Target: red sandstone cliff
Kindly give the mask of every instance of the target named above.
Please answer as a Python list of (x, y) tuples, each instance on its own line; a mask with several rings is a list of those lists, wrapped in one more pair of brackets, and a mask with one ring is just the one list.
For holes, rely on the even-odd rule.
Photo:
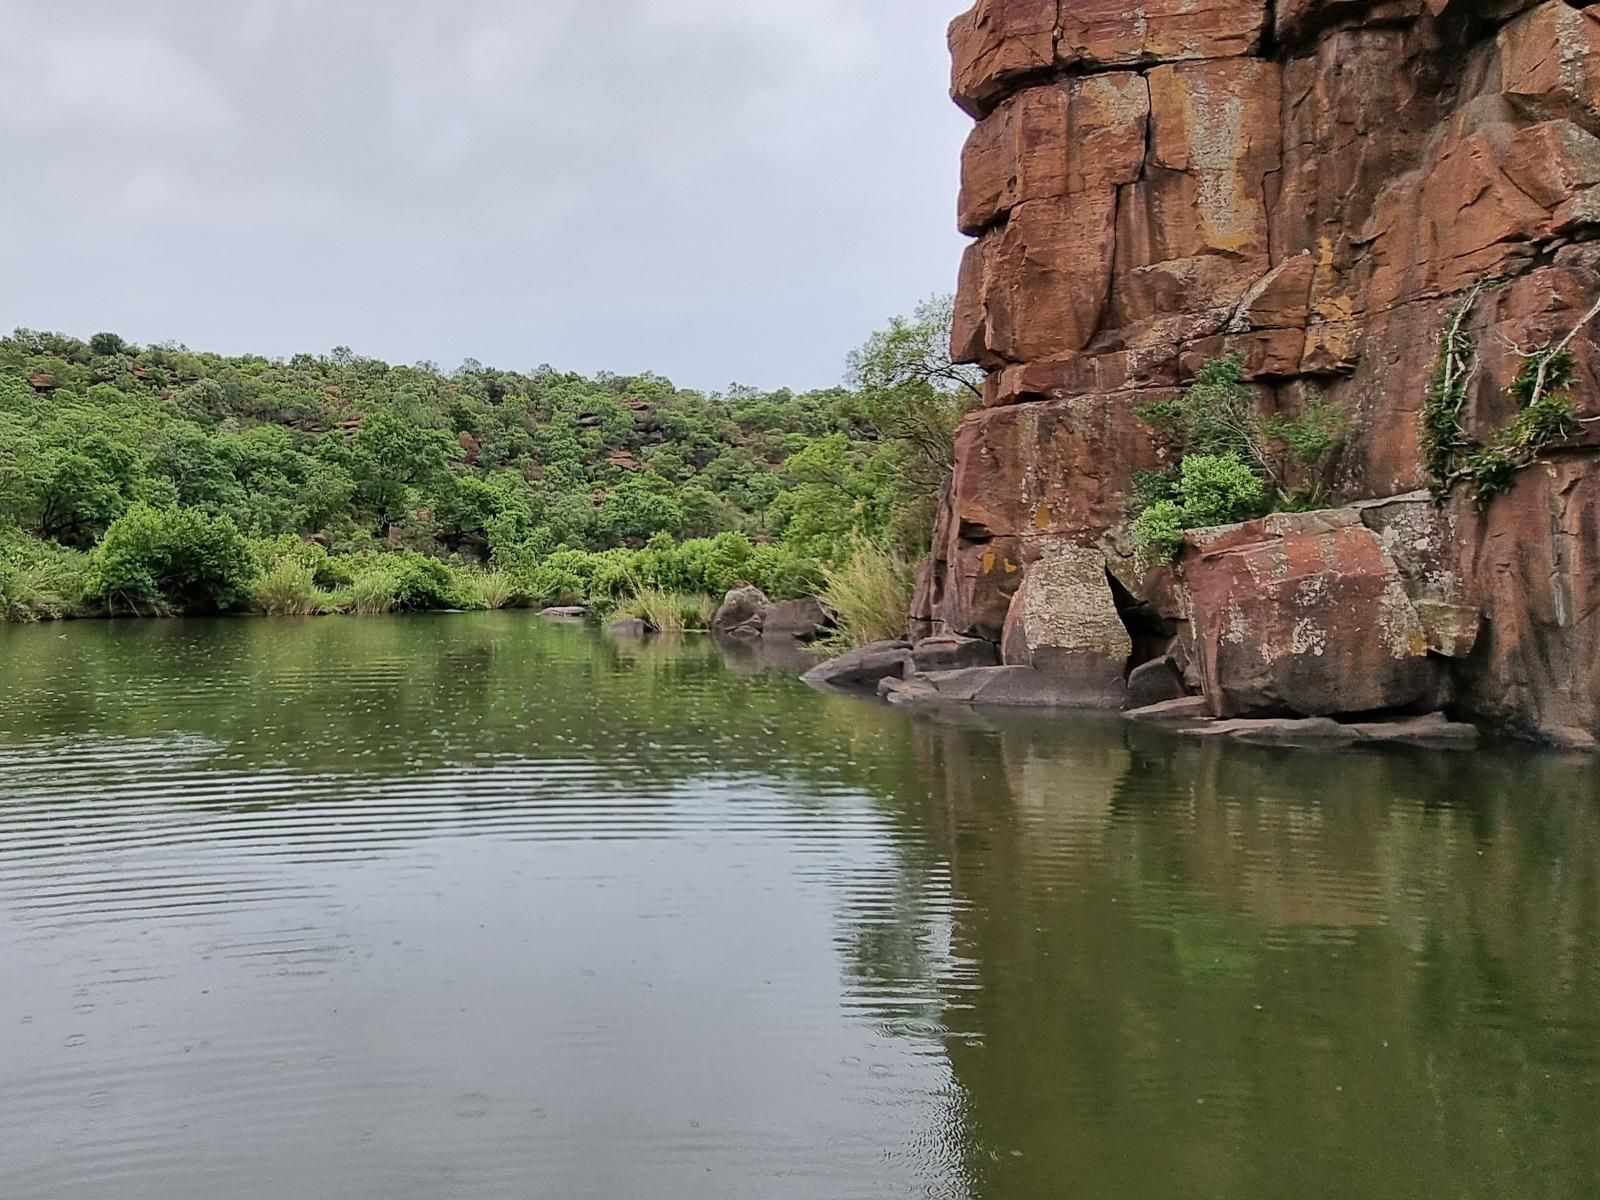
[[(1088, 652), (1110, 659), (1101, 609), (1114, 601), (1130, 621), (1133, 666), (1161, 635), (1215, 712), (1340, 712), (1447, 704), (1528, 732), (1584, 743), (1600, 735), (1600, 420), (1535, 463), (1483, 514), (1460, 495), (1441, 510), (1419, 496), (1316, 518), (1271, 518), (1215, 542), (1193, 537), (1178, 570), (1141, 571), (1126, 537), (1128, 491), (1137, 472), (1161, 464), (1163, 446), (1134, 410), (1180, 386), (1207, 358), (1240, 352), (1263, 409), (1293, 413), (1313, 390), (1340, 404), (1354, 424), (1334, 480), (1341, 503), (1393, 496), (1428, 486), (1418, 435), (1431, 367), (1448, 313), (1479, 280), (1490, 284), (1471, 311), (1481, 357), (1468, 406), (1468, 431), (1483, 434), (1509, 420), (1516, 351), (1559, 339), (1600, 294), (1600, 115), (1600, 8), (1506, 0), (984, 0), (952, 24), (953, 96), (978, 121), (964, 153), (959, 225), (975, 238), (961, 267), (954, 335), (956, 357), (988, 369), (984, 408), (961, 426), (954, 475), (916, 605), (917, 628), (1001, 640), (1014, 663), (1089, 626)], [(1600, 354), (1586, 335), (1575, 342), (1579, 416), (1600, 416)]]

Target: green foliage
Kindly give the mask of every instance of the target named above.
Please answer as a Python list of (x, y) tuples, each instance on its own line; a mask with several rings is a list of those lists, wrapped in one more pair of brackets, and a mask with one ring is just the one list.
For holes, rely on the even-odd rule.
[(1138, 411), (1140, 418), (1179, 445), (1183, 452), (1215, 456), (1232, 454), (1263, 469), (1262, 438), (1254, 395), (1242, 381), (1243, 359), (1235, 354), (1208, 361), (1199, 369), (1192, 383), (1175, 399), (1144, 405)]
[[(981, 374), (971, 367), (950, 361), (950, 334), (953, 317), (953, 298), (944, 295), (922, 303), (909, 319), (896, 317), (849, 358), (849, 376), (856, 390), (846, 409), (861, 428), (870, 429), (899, 450), (900, 471), (906, 485), (901, 494), (904, 500), (937, 488), (953, 462), (955, 429), (961, 418), (981, 401)], [(896, 541), (921, 541), (924, 530), (907, 531)]]
[(1472, 485), (1478, 507), (1486, 508), (1494, 497), (1510, 490), (1517, 471), (1531, 462), (1550, 444), (1573, 436), (1579, 428), (1576, 407), (1565, 392), (1547, 392), (1523, 408), (1509, 424), (1495, 434), (1488, 444), (1472, 451), (1466, 456), (1464, 470)]
[(396, 593), (396, 574), (389, 570), (370, 571), (357, 577), (348, 589), (346, 603), (350, 612), (365, 616), (386, 615), (394, 610)]
[(905, 559), (863, 537), (855, 542), (849, 558), (839, 565), (825, 569), (826, 585), (822, 594), (823, 601), (839, 623), (835, 640), (848, 645), (859, 646), (904, 636), (908, 623), (913, 587), (913, 569)]
[(497, 571), (475, 572), (470, 576), (467, 591), (473, 602), (468, 606), (492, 611), (524, 606), (528, 601), (527, 595), (520, 587), (515, 577), (509, 571)]
[[(1321, 499), (1323, 475), (1347, 433), (1347, 421), (1342, 409), (1316, 396), (1308, 400), (1294, 418), (1280, 413), (1263, 418), (1242, 379), (1243, 361), (1236, 355), (1208, 361), (1180, 397), (1141, 407), (1139, 416), (1169, 438), (1179, 453), (1175, 467), (1143, 473), (1136, 481), (1130, 503), (1134, 541), (1147, 553), (1160, 557), (1177, 553), (1186, 530), (1247, 520), (1273, 510), (1311, 507)], [(1291, 470), (1305, 482), (1291, 487)]]
[(1479, 291), (1475, 288), (1465, 301), (1450, 311), (1448, 324), (1442, 335), (1423, 408), (1421, 437), (1424, 460), (1436, 498), (1443, 498), (1453, 485), (1453, 477), (1472, 447), (1462, 423), (1470, 383), (1475, 374), (1476, 340), (1467, 328), (1467, 321)]
[(1599, 302), (1562, 341), (1522, 355), (1521, 369), (1506, 390), (1520, 407), (1512, 421), (1482, 441), (1467, 434), (1463, 420), (1470, 386), (1477, 373), (1476, 343), (1466, 325), (1484, 284), (1480, 284), (1451, 312), (1441, 340), (1422, 414), (1422, 443), (1434, 497), (1442, 503), (1458, 483), (1467, 483), (1479, 508), (1487, 508), (1494, 498), (1510, 490), (1517, 474), (1551, 445), (1575, 435), (1579, 428), (1577, 411), (1567, 392), (1574, 380), (1575, 362), (1569, 345), (1573, 337), (1600, 311)]
[(670, 591), (645, 585), (621, 601), (616, 610), (616, 616), (641, 620), (658, 633), (673, 633), (708, 630), (718, 607), (717, 599), (710, 595)]
[(1189, 526), (1181, 500), (1165, 499), (1155, 502), (1137, 514), (1131, 527), (1135, 541), (1142, 549), (1158, 557), (1171, 557), (1182, 547), (1185, 533)]
[(1188, 529), (1228, 524), (1262, 515), (1269, 506), (1265, 482), (1237, 454), (1231, 452), (1219, 455), (1186, 455), (1170, 496), (1155, 501), (1140, 512), (1133, 522), (1134, 539), (1140, 546), (1164, 556), (1177, 552)]
[(596, 522), (597, 532), (608, 542), (625, 544), (644, 542), (658, 533), (677, 534), (682, 530), (685, 520), (682, 508), (668, 497), (649, 489), (639, 480), (626, 480), (609, 494), (600, 507)]
[(414, 553), (399, 555), (395, 574), (392, 608), (399, 611), (424, 611), (465, 607), (471, 602), (456, 573), (444, 562)]
[(1269, 418), (1265, 424), (1266, 435), (1281, 446), (1290, 461), (1300, 466), (1314, 480), (1319, 479), (1325, 465), (1345, 441), (1349, 427), (1349, 420), (1343, 409), (1320, 395), (1312, 395), (1304, 404), (1297, 416), (1291, 418), (1279, 413)]
[[(430, 365), (393, 366), (343, 350), (278, 360), (132, 345), (110, 333), (83, 340), (25, 329), (0, 339), (0, 524), (41, 547), (93, 550), (126, 517), (116, 544), (98, 555), (97, 596), (120, 612), (239, 606), (285, 611), (314, 607), (358, 611), (554, 602), (611, 603), (628, 592), (628, 575), (665, 592), (714, 595), (747, 578), (779, 597), (815, 593), (825, 564), (846, 561), (861, 536), (914, 556), (928, 547), (939, 481), (949, 469), (956, 423), (978, 400), (977, 377), (948, 360), (950, 301), (931, 301), (874, 335), (850, 361), (851, 386), (801, 394), (734, 387), (719, 395), (679, 389), (660, 377), (503, 372), (470, 362), (451, 374)], [(168, 511), (228, 524), (249, 543), (254, 575), (215, 594), (183, 579), (183, 563), (161, 564), (157, 537)], [(42, 613), (98, 602), (79, 595)], [(21, 589), (9, 564), (8, 589)]]
[(332, 611), (334, 607), (333, 597), (317, 587), (315, 570), (300, 559), (289, 555), (279, 560), (256, 581), (251, 594), (252, 610), (271, 616), (310, 616)]
[(1227, 524), (1257, 516), (1266, 511), (1268, 499), (1265, 483), (1255, 471), (1234, 453), (1217, 455), (1189, 455), (1182, 460), (1178, 490), (1182, 511), (1191, 528)]
[(83, 612), (87, 563), (85, 554), (27, 538), (14, 531), (0, 531), (0, 621), (53, 620)]
[(184, 508), (158, 509), (140, 502), (113, 523), (91, 557), (85, 593), (110, 611), (136, 614), (232, 610), (249, 595), (257, 572), (248, 544), (231, 520)]

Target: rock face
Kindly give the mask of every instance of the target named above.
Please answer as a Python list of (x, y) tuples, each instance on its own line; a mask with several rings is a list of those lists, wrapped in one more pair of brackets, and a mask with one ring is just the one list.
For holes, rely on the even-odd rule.
[[(913, 633), (971, 636), (1005, 644), (1007, 663), (1039, 658), (1037, 627), (1070, 625), (1063, 652), (1117, 658), (1108, 628), (1055, 616), (1028, 593), (1062, 561), (1102, 562), (1111, 572), (1123, 618), (1142, 600), (1176, 626), (1216, 711), (1320, 714), (1438, 703), (1446, 676), (1460, 709), (1525, 732), (1580, 743), (1600, 737), (1600, 420), (1527, 471), (1483, 513), (1459, 495), (1441, 510), (1412, 494), (1428, 486), (1420, 421), (1440, 332), (1453, 309), (1482, 283), (1466, 323), (1481, 350), (1463, 414), (1468, 433), (1482, 437), (1506, 424), (1518, 406), (1507, 390), (1526, 350), (1562, 337), (1600, 295), (1600, 12), (1556, 0), (1195, 0), (982, 0), (950, 27), (954, 98), (977, 121), (963, 156), (958, 223), (973, 239), (960, 269), (953, 340), (956, 357), (986, 368), (985, 406), (959, 429), (955, 464), (913, 610)], [(1179, 573), (1142, 571), (1127, 539), (1128, 497), (1140, 472), (1162, 465), (1166, 450), (1136, 410), (1175, 393), (1207, 359), (1236, 352), (1264, 413), (1294, 414), (1315, 394), (1343, 408), (1352, 432), (1335, 468), (1333, 502), (1359, 505), (1327, 527), (1252, 531), (1186, 549)], [(1588, 334), (1575, 340), (1572, 396), (1582, 417), (1600, 417), (1600, 352)]]

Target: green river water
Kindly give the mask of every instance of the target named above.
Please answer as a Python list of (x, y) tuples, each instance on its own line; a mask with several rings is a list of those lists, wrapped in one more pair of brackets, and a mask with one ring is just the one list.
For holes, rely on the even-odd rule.
[(0, 1196), (7, 1200), (357, 1200), (849, 1198), (1592, 1198), (1600, 1194), (1600, 766), (1531, 750), (1315, 753), (1191, 743), (1113, 719), (911, 715), (864, 700), (811, 693), (785, 664), (727, 655), (705, 639), (630, 643), (509, 613), (396, 619), (238, 620), (0, 627)]

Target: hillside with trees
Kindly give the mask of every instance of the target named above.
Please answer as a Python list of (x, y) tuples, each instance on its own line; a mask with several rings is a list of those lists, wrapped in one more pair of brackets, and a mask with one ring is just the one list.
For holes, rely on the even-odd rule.
[(321, 612), (587, 603), (605, 607), (644, 587), (712, 595), (746, 578), (780, 597), (815, 592), (823, 571), (867, 545), (910, 559), (927, 548), (937, 481), (948, 467), (954, 423), (977, 398), (974, 379), (948, 361), (949, 300), (933, 300), (876, 334), (849, 360), (846, 384), (822, 392), (686, 391), (655, 375), (586, 377), (545, 367), (518, 373), (469, 361), (449, 373), (430, 363), (395, 366), (343, 350), (282, 360), (203, 353), (174, 345), (138, 347), (109, 332), (79, 338), (22, 329), (0, 340), (0, 612), (13, 619), (210, 611)]

